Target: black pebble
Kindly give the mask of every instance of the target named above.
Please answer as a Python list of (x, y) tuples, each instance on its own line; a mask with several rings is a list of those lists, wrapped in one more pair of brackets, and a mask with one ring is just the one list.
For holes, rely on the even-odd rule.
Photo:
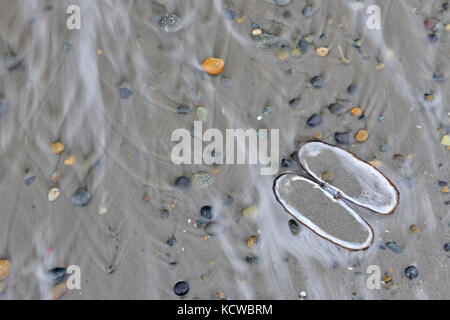
[(447, 252), (449, 252), (450, 250), (450, 243), (446, 243), (444, 246), (444, 250)]
[(192, 183), (190, 179), (186, 177), (182, 176), (178, 178), (177, 178), (174, 185), (178, 188), (181, 189), (185, 189), (191, 186)]
[(307, 121), (307, 125), (311, 127), (315, 127), (320, 126), (323, 122), (323, 117), (319, 114), (314, 114), (314, 115), (310, 117)]
[(405, 273), (408, 278), (412, 280), (413, 279), (417, 278), (419, 271), (417, 267), (413, 266), (410, 266), (405, 269)]
[(173, 289), (174, 293), (178, 296), (182, 296), (186, 295), (189, 291), (189, 285), (187, 282), (183, 281), (180, 281), (176, 283)]
[(27, 186), (31, 185), (35, 180), (37, 178), (34, 176), (31, 176), (27, 177), (24, 181)]
[(287, 168), (288, 168), (292, 167), (293, 163), (292, 165), (292, 161), (287, 158), (283, 157), (281, 160), (281, 163), (282, 167)]
[(438, 183), (439, 187), (444, 187), (448, 185), (449, 184), (445, 181), (439, 181)]
[(295, 161), (297, 162), (299, 161), (298, 156), (298, 152), (296, 151), (292, 153), (290, 157)]
[(347, 112), (347, 108), (338, 103), (334, 103), (330, 105), (329, 104), (328, 108), (331, 113), (337, 116), (341, 116), (345, 114)]
[(50, 282), (54, 284), (57, 284), (63, 281), (63, 280), (66, 275), (66, 269), (64, 268), (59, 267), (52, 269), (47, 272), (47, 276), (46, 277), (48, 282)]
[(311, 79), (311, 83), (314, 88), (320, 88), (324, 85), (324, 81), (322, 77), (318, 76), (316, 76)]
[(200, 211), (201, 216), (206, 219), (212, 219), (212, 207), (208, 205), (207, 206), (203, 206)]
[(290, 230), (293, 235), (298, 235), (300, 231), (300, 225), (295, 220), (291, 219), (288, 223), (289, 227)]
[(299, 105), (300, 101), (300, 99), (299, 98), (295, 98), (289, 101), (289, 107), (293, 109), (294, 109)]
[(354, 85), (350, 85), (347, 90), (347, 91), (349, 95), (353, 95), (358, 93), (358, 89), (357, 86)]
[(163, 209), (161, 212), (161, 219), (165, 220), (165, 219), (169, 218), (170, 214), (170, 211), (167, 209)]
[(88, 205), (90, 203), (91, 199), (91, 194), (86, 188), (82, 187), (83, 188), (79, 188), (74, 194), (72, 198), (72, 202), (75, 207), (84, 207)]
[(286, 19), (291, 17), (292, 15), (290, 11), (286, 11), (283, 13), (283, 17), (286, 18)]
[(187, 105), (182, 105), (177, 108), (177, 113), (180, 114), (184, 115), (188, 114), (191, 110), (191, 108)]
[(433, 43), (437, 41), (438, 40), (438, 36), (435, 34), (429, 34), (428, 37), (428, 41), (431, 43)]
[(335, 135), (335, 139), (337, 143), (346, 145), (350, 144), (350, 134), (347, 132), (339, 133), (341, 132), (336, 132)]

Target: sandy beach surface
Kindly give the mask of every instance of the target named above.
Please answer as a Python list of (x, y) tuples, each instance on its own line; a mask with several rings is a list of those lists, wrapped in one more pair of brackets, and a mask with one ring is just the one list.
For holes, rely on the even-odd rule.
[[(365, 1), (297, 0), (133, 0), (127, 1), (51, 0), (0, 0), (0, 299), (52, 299), (52, 287), (70, 278), (59, 279), (58, 268), (79, 267), (80, 288), (59, 288), (63, 299), (450, 299), (450, 168), (450, 82), (450, 14), (446, 1), (404, 0)], [(275, 178), (284, 171), (304, 174), (294, 154), (304, 142), (318, 140), (340, 146), (378, 167), (400, 189), (400, 205), (393, 215), (383, 216), (352, 206), (375, 230), (374, 244), (366, 251), (350, 252), (322, 239), (302, 225), (296, 225), (276, 200), (272, 189)], [(262, 175), (258, 164), (174, 164), (171, 157), (174, 129), (192, 129), (195, 121), (202, 121), (203, 129), (279, 129), (280, 168), (275, 175)], [(221, 58), (226, 66), (218, 75), (209, 75), (201, 64), (207, 57)], [(81, 9), (81, 28), (69, 29), (67, 8), (74, 5)], [(368, 266), (380, 269), (380, 288), (368, 286)], [(369, 28), (372, 17), (366, 10), (372, 5), (380, 9), (379, 29)]]

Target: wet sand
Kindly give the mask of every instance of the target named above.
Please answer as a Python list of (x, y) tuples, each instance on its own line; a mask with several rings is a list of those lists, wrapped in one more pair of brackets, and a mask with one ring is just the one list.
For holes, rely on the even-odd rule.
[[(52, 285), (45, 281), (45, 271), (74, 264), (81, 268), (81, 289), (68, 290), (61, 299), (180, 299), (172, 290), (179, 280), (189, 282), (190, 292), (181, 299), (214, 299), (220, 289), (229, 299), (297, 299), (303, 290), (307, 299), (450, 299), (449, 253), (443, 248), (450, 240), (449, 195), (439, 181), (450, 183), (449, 152), (440, 142), (449, 129), (449, 33), (445, 27), (450, 17), (437, 1), (374, 1), (381, 9), (381, 31), (367, 30), (365, 8), (356, 9), (353, 1), (313, 1), (311, 16), (304, 17), (305, 1), (294, 0), (288, 6), (278, 7), (273, 0), (231, 1), (32, 1), (0, 0), (0, 98), (3, 103), (0, 122), (0, 258), (11, 261), (11, 273), (2, 283), (6, 287), (0, 299), (48, 299)], [(178, 128), (190, 129), (198, 116), (198, 106), (207, 109), (203, 127), (222, 129), (232, 128), (280, 129), (280, 155), (288, 157), (304, 142), (320, 136), (323, 141), (336, 145), (335, 132), (348, 132), (351, 144), (342, 146), (366, 160), (380, 159), (382, 171), (397, 185), (402, 196), (400, 206), (392, 217), (360, 213), (374, 227), (375, 243), (366, 252), (348, 253), (302, 227), (299, 236), (292, 235), (287, 224), (291, 218), (276, 201), (272, 191), (274, 176), (261, 176), (257, 165), (174, 165), (171, 161), (171, 133)], [(193, 177), (196, 172), (209, 172), (214, 182), (207, 188), (191, 187), (182, 191), (173, 187), (179, 176)], [(375, 291), (367, 288), (367, 266), (378, 265), (382, 273), (393, 276), (392, 284)], [(266, 33), (279, 36), (279, 43), (270, 48), (260, 50), (251, 36), (253, 21)], [(206, 238), (200, 209), (207, 204), (214, 208), (213, 221), (220, 224), (222, 232), (216, 236)], [(182, 19), (182, 29), (174, 34), (163, 33), (158, 25), (161, 16), (173, 13)], [(211, 77), (200, 66), (206, 57), (220, 57), (226, 62), (222, 74)], [(66, 29), (66, 8), (74, 3), (81, 7), (81, 30)], [(338, 117), (330, 113), (327, 106), (338, 101), (349, 110), (358, 105), (365, 116), (359, 119), (348, 113)], [(74, 207), (71, 196), (82, 186), (93, 195), (86, 207)], [(259, 212), (252, 220), (242, 217), (242, 209), (257, 204)], [(324, 123), (312, 129), (306, 122), (315, 113), (321, 113)], [(367, 142), (357, 143), (353, 137), (363, 127), (370, 134)], [(412, 265), (420, 269), (417, 279), (407, 279), (404, 269)], [(424, 19), (439, 16), (435, 31), (425, 29)], [(56, 201), (48, 202), (48, 191), (55, 186), (62, 192)], [(66, 146), (62, 154), (54, 154), (50, 145), (59, 140)], [(256, 248), (248, 247), (246, 241), (252, 234), (260, 237)], [(320, 89), (312, 87), (311, 78), (321, 75), (324, 83)], [(296, 49), (302, 39), (310, 44), (300, 58)], [(395, 253), (386, 247), (386, 242), (397, 242), (403, 253)], [(392, 160), (395, 154), (403, 154), (406, 160), (400, 168)], [(192, 110), (187, 115), (177, 114), (179, 105), (189, 105)], [(119, 87), (133, 91), (129, 98), (120, 98)], [(317, 56), (316, 48), (328, 47), (327, 57)], [(421, 229), (417, 236), (408, 231), (413, 223)], [(233, 19), (223, 18), (227, 8), (235, 11)], [(359, 91), (351, 96), (346, 90), (353, 83)], [(302, 171), (294, 159), (289, 171)], [(432, 80), (435, 72), (442, 73), (444, 81)], [(76, 163), (70, 166), (63, 162), (74, 155)], [(439, 40), (430, 43), (428, 34), (436, 34)], [(269, 103), (273, 112), (269, 115), (262, 113)], [(433, 93), (434, 100), (426, 101), (423, 95)]]

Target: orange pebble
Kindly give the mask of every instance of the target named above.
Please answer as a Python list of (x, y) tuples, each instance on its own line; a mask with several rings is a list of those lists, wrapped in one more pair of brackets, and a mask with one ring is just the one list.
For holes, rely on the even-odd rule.
[(219, 74), (224, 70), (225, 64), (223, 59), (217, 58), (207, 57), (202, 63), (202, 67), (204, 71), (211, 75), (215, 75)]
[(67, 166), (71, 166), (75, 164), (76, 160), (77, 159), (73, 156), (72, 156), (68, 157), (68, 158), (64, 160), (64, 164)]
[(64, 150), (64, 145), (60, 142), (55, 142), (51, 144), (51, 148), (54, 153), (57, 154), (61, 154)]
[(361, 129), (356, 133), (355, 138), (358, 142), (362, 143), (366, 141), (368, 141), (367, 140), (369, 136), (367, 131), (363, 129)]
[(353, 108), (351, 111), (350, 111), (352, 115), (356, 117), (360, 117), (362, 114), (362, 110), (358, 107)]

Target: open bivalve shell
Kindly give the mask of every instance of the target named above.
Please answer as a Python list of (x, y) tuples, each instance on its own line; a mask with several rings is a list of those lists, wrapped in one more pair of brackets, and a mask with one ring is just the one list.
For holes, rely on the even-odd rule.
[(301, 165), (316, 181), (291, 173), (287, 173), (280, 176), (275, 180), (274, 191), (276, 198), (286, 211), (303, 224), (320, 236), (348, 250), (355, 251), (367, 249), (373, 243), (374, 233), (372, 227), (347, 204), (344, 199), (360, 206), (381, 214), (392, 214), (399, 204), (399, 193), (394, 184), (375, 168), (355, 155), (341, 148), (321, 142), (310, 142), (301, 147), (298, 154)]

